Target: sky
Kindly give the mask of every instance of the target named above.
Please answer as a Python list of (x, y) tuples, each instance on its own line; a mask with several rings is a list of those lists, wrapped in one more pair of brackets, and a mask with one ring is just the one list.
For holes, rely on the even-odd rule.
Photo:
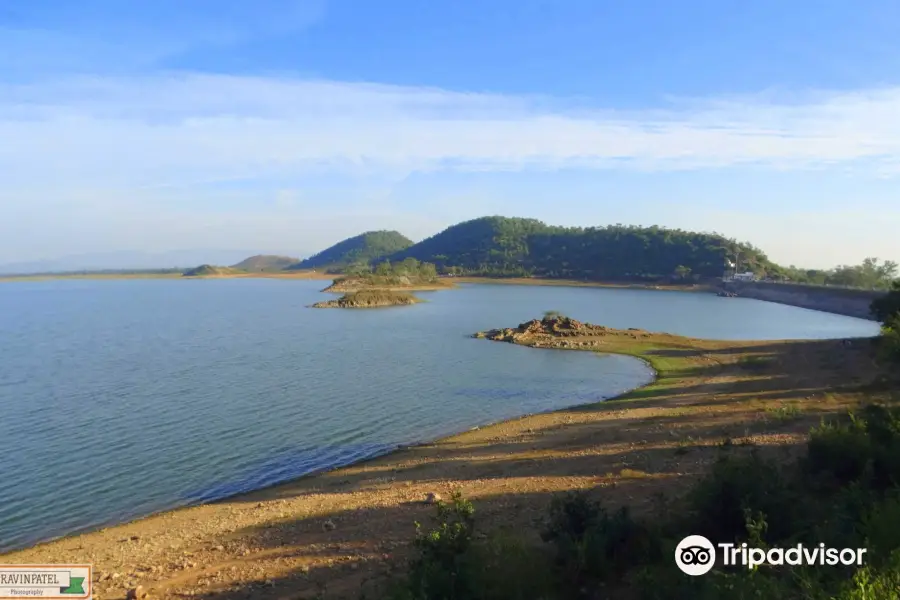
[(460, 221), (487, 215), (532, 217), (557, 225), (654, 225), (719, 233), (755, 244), (779, 263), (819, 268), (858, 263), (869, 256), (900, 261), (900, 3), (895, 0), (629, 0), (383, 0), (28, 0), (0, 0), (0, 264), (96, 253), (171, 252), (189, 248), (245, 249), (304, 256), (364, 230), (396, 229), (417, 241)]

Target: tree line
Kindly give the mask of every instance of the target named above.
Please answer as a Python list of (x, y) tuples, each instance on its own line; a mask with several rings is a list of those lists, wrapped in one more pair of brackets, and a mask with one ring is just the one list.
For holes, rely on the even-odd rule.
[(829, 270), (803, 269), (793, 266), (779, 268), (774, 270), (773, 275), (796, 282), (819, 285), (829, 285), (870, 289), (888, 289), (898, 275), (898, 262), (887, 260), (881, 262), (875, 257), (865, 258), (860, 265), (841, 265)]

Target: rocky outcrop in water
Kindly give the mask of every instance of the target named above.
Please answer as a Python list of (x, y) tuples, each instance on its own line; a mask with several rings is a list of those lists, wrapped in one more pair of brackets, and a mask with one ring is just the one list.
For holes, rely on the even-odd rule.
[(589, 324), (564, 316), (553, 316), (528, 321), (515, 328), (496, 329), (475, 333), (473, 337), (537, 347), (560, 348), (583, 348), (600, 347), (606, 342), (605, 338), (612, 336), (627, 336), (635, 339), (650, 336), (648, 332), (639, 329), (617, 330), (602, 326)]
[(349, 293), (344, 295), (339, 299), (320, 302), (312, 305), (313, 308), (368, 308), (411, 305), (422, 301), (410, 293), (381, 291), (363, 291)]

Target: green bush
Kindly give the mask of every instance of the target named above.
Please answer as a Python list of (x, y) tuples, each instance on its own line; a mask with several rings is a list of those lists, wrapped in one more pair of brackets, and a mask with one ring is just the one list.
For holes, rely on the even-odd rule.
[(832, 483), (841, 486), (858, 483), (866, 489), (882, 491), (900, 483), (900, 413), (897, 408), (888, 408), (878, 404), (865, 407), (860, 415), (852, 415), (848, 423), (825, 423), (811, 432), (805, 464), (806, 471), (811, 474), (830, 478)]
[(438, 502), (435, 526), (427, 532), (416, 522), (417, 533), (414, 543), (417, 554), (410, 564), (406, 578), (394, 582), (390, 597), (394, 600), (554, 600), (555, 581), (550, 562), (542, 550), (524, 542), (520, 536), (502, 532), (496, 533), (480, 542), (475, 539), (474, 506), (456, 492), (449, 503)]
[(895, 280), (887, 294), (878, 298), (872, 302), (870, 307), (871, 313), (880, 322), (885, 323), (900, 314), (900, 280)]
[(897, 313), (885, 321), (882, 327), (879, 342), (879, 355), (882, 360), (893, 363), (900, 362), (900, 313)]
[(411, 564), (408, 584), (409, 598), (419, 600), (462, 600), (476, 597), (475, 579), (472, 572), (474, 567), (470, 552), (473, 541), (474, 519), (474, 506), (457, 492), (453, 494), (450, 504), (438, 501), (437, 508), (436, 527), (425, 532), (419, 523), (415, 523), (417, 535), (413, 544), (420, 554)]
[(542, 535), (543, 540), (552, 544), (555, 548), (557, 564), (566, 580), (575, 585), (580, 585), (586, 581), (618, 578), (631, 568), (658, 559), (660, 555), (659, 537), (644, 523), (634, 520), (626, 506), (610, 515), (599, 503), (591, 501), (583, 491), (555, 498), (551, 503), (548, 521)]
[(811, 431), (807, 447), (807, 455), (803, 461), (805, 470), (808, 474), (822, 478), (827, 483), (837, 487), (845, 486), (860, 479), (865, 473), (872, 453), (871, 444), (863, 421), (851, 415), (850, 422), (825, 422)]
[(477, 589), (477, 599), (482, 600), (548, 600), (559, 597), (554, 572), (544, 549), (527, 542), (516, 532), (501, 532), (490, 535), (483, 543), (476, 544), (471, 550), (473, 562), (476, 567), (473, 573)]
[(746, 456), (721, 455), (713, 466), (710, 473), (698, 482), (688, 495), (690, 531), (721, 542), (745, 540), (748, 534), (748, 518), (761, 518), (766, 522), (768, 538), (775, 540), (786, 538), (797, 523), (797, 498), (794, 490), (780, 467), (775, 462), (763, 460), (755, 450)]

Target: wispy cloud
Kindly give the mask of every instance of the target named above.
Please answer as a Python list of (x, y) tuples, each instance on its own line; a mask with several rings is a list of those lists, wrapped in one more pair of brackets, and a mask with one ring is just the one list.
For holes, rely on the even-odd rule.
[(577, 108), (563, 100), (462, 93), (447, 90), (292, 79), (179, 74), (141, 78), (93, 78), (0, 87), (0, 155), (0, 170), (9, 185), (27, 186), (37, 180), (64, 187), (83, 185), (119, 187), (181, 185), (224, 178), (263, 178), (297, 172), (387, 173), (402, 177), (413, 172), (445, 169), (504, 170), (568, 168), (666, 170), (707, 169), (745, 165), (779, 169), (847, 168), (891, 176), (897, 174), (900, 155), (900, 88), (816, 95), (778, 101), (770, 97), (716, 98), (677, 102), (666, 110), (628, 111)]
[(321, 20), (325, 13), (325, 0), (257, 0), (251, 3), (234, 0), (157, 0), (141, 3), (112, 0), (81, 0), (77, 2), (45, 2), (36, 0), (0, 8), (0, 75), (9, 74), (27, 78), (39, 75), (74, 73), (118, 73), (157, 68), (166, 61), (191, 51), (211, 47), (226, 47), (256, 39), (298, 32)]

